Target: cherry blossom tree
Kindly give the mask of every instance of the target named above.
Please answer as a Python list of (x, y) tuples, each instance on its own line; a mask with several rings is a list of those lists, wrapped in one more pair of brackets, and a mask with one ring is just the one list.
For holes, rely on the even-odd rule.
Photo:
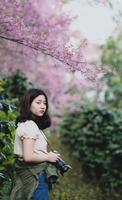
[(81, 38), (81, 42), (77, 48), (73, 49), (70, 44), (70, 37), (74, 35), (68, 30), (73, 19), (63, 12), (63, 5), (61, 0), (44, 0), (46, 1), (38, 0), (33, 1), (31, 0), (1, 0), (0, 3), (0, 54), (1, 62), (0, 67), (5, 68), (9, 71), (16, 68), (29, 68), (29, 65), (36, 61), (37, 55), (38, 53), (39, 55), (43, 54), (50, 57), (56, 61), (57, 60), (63, 63), (64, 67), (68, 69), (81, 71), (88, 79), (94, 81), (99, 73), (99, 69), (94, 66), (88, 65), (84, 57), (83, 52), (82, 44), (84, 43), (84, 39)]
[[(62, 4), (61, 6), (61, 1), (51, 0), (53, 1), (46, 0), (42, 2), (42, 0), (38, 1), (34, 1), (30, 0), (26, 1), (11, 0), (1, 0), (0, 5), (0, 14), (1, 12), (0, 21), (1, 26), (0, 31), (0, 37), (2, 45), (6, 49), (11, 51), (12, 50), (11, 54), (16, 52), (25, 56), (30, 54), (30, 48), (32, 52), (31, 55), (35, 53), (40, 52), (46, 55), (48, 55), (63, 62), (68, 65), (75, 66), (75, 60), (71, 59), (73, 54), (72, 52), (68, 51), (68, 47), (66, 46), (68, 42), (69, 34), (68, 29), (71, 19), (65, 14), (61, 12)], [(85, 61), (81, 59), (80, 63), (84, 65)]]
[[(82, 94), (86, 85), (96, 83), (98, 75), (100, 74), (101, 70), (92, 65), (88, 64), (85, 59), (83, 54), (84, 50), (84, 45), (86, 45), (86, 40), (83, 38), (79, 38), (80, 42), (78, 47), (73, 49), (70, 43), (70, 37), (81, 37), (76, 33), (70, 32), (70, 25), (74, 19), (68, 16), (63, 10), (63, 5), (61, 0), (44, 0), (46, 1), (38, 0), (10, 0), (1, 0), (0, 3), (0, 68), (6, 72), (10, 72), (14, 71), (19, 68), (26, 74), (29, 79), (34, 81), (40, 87), (46, 90), (49, 94), (50, 99), (51, 111), (54, 115), (53, 120), (53, 126), (61, 119), (61, 112), (65, 105), (70, 105), (73, 103), (77, 105), (78, 101), (82, 106), (83, 102), (83, 96)], [(86, 79), (78, 81), (71, 74), (75, 74), (75, 70), (79, 71), (84, 75)], [(68, 70), (67, 72), (67, 68), (70, 72), (70, 78), (67, 83)], [(71, 108), (76, 109), (78, 106), (71, 106)]]

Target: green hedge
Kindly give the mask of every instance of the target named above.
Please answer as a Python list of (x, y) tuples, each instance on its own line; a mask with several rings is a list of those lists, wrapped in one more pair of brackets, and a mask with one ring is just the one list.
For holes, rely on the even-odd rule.
[(11, 171), (12, 170), (14, 166), (14, 162), (13, 145), (14, 137), (15, 125), (15, 121), (16, 117), (18, 114), (17, 107), (18, 109), (18, 103), (19, 103), (18, 99), (29, 86), (29, 84), (25, 76), (21, 71), (18, 70), (8, 76), (5, 76), (1, 77), (0, 84), (0, 145), (1, 149), (0, 154), (0, 182), (2, 183), (4, 179), (2, 178), (5, 177), (9, 177), (10, 174), (12, 174)]
[(19, 101), (18, 100), (23, 93), (26, 89), (32, 87), (32, 84), (27, 82), (27, 79), (23, 73), (19, 70), (18, 70), (8, 76), (5, 76), (1, 77), (0, 84), (0, 149), (0, 199), (9, 199), (9, 195), (8, 195), (10, 190), (12, 177), (14, 173), (14, 164), (15, 160), (13, 150), (13, 144), (15, 133), (14, 134), (15, 128), (15, 121), (16, 117), (18, 114), (18, 109), (17, 111)]
[(75, 156), (82, 161), (83, 168), (86, 172), (89, 177), (93, 177), (98, 180), (103, 188), (108, 188), (119, 189), (122, 185), (122, 172), (121, 168), (122, 152), (122, 114), (121, 110), (113, 109), (109, 110), (107, 109), (88, 107), (79, 109), (79, 112), (69, 113), (71, 114), (66, 114), (64, 120), (60, 126), (60, 130), (62, 141), (70, 146), (73, 154)]
[[(11, 172), (11, 167), (13, 166), (14, 160), (13, 149), (14, 131), (14, 121), (16, 117), (15, 104), (16, 106), (17, 99), (13, 99), (7, 98), (6, 99), (7, 95), (6, 91), (4, 87), (5, 81), (1, 80), (0, 81), (0, 145), (1, 149), (0, 154), (0, 178), (3, 173), (5, 177)], [(2, 181), (1, 178), (0, 181)]]

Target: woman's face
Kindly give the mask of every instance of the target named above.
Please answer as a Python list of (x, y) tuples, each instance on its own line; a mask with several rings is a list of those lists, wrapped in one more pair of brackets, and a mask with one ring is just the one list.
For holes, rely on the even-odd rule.
[(43, 116), (46, 110), (47, 106), (46, 99), (44, 95), (40, 95), (36, 97), (32, 102), (30, 107), (30, 111), (33, 112), (31, 113), (39, 117)]

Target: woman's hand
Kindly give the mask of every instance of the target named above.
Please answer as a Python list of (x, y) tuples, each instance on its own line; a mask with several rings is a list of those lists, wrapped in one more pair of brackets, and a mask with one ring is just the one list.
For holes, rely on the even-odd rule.
[(48, 153), (48, 161), (51, 162), (56, 162), (59, 158), (60, 160), (60, 154), (59, 153), (55, 153), (51, 151)]

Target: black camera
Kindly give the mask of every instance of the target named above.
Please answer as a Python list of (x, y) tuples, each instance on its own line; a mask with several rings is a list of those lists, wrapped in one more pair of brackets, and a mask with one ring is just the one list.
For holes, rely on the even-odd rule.
[(71, 166), (66, 164), (64, 160), (60, 159), (58, 160), (54, 163), (51, 164), (49, 168), (48, 167), (46, 171), (48, 183), (49, 189), (52, 189), (52, 184), (56, 183), (57, 182), (58, 182), (59, 175), (57, 174), (56, 169), (59, 170), (60, 173), (63, 177), (63, 174), (69, 170), (69, 169), (73, 169), (72, 168)]
[(61, 174), (62, 175), (70, 169), (72, 169), (72, 167), (71, 166), (66, 164), (64, 160), (60, 159), (56, 161), (55, 166), (60, 172)]
[(46, 170), (47, 178), (49, 189), (50, 190), (51, 190), (54, 183), (58, 183), (59, 182), (58, 177), (59, 179), (59, 173), (58, 175), (57, 170), (59, 170), (59, 172), (63, 177), (63, 174), (69, 170), (69, 169), (73, 169), (72, 168), (71, 166), (66, 164), (64, 160), (60, 159), (58, 160), (54, 163), (51, 163), (47, 169)]

